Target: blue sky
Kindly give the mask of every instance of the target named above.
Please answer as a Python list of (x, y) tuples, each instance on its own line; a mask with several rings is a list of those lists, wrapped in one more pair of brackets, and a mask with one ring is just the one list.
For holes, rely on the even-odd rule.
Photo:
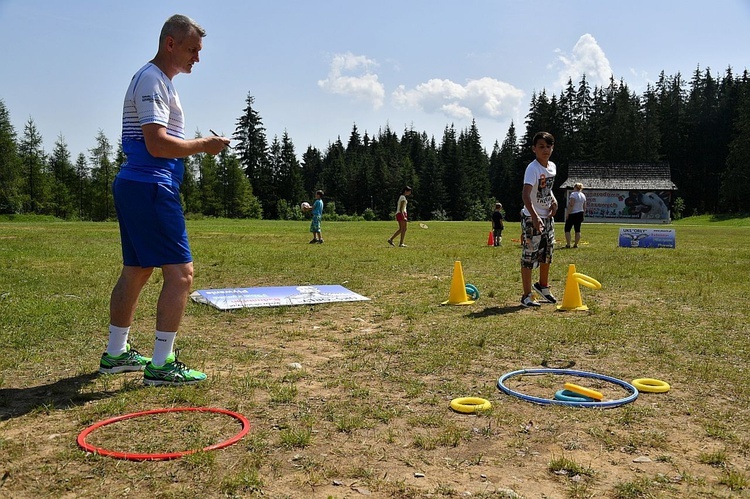
[(440, 139), (447, 124), (465, 130), (475, 118), (486, 148), (503, 140), (512, 120), (521, 134), (533, 91), (557, 95), (569, 77), (577, 84), (583, 72), (592, 85), (606, 85), (611, 74), (639, 94), (664, 71), (668, 75), (681, 73), (687, 81), (698, 66), (720, 76), (731, 66), (736, 75), (750, 66), (750, 0), (632, 0), (617, 2), (602, 0), (383, 0), (376, 2), (310, 0), (208, 1), (0, 0), (0, 44), (3, 48), (0, 93), (19, 138), (27, 121), (32, 117), (49, 153), (62, 133), (74, 159), (94, 146), (100, 129), (115, 146), (119, 137), (123, 96), (133, 73), (156, 54), (159, 31), (165, 19), (176, 12), (191, 16), (207, 30), (200, 61), (189, 75), (178, 75), (174, 80), (185, 111), (187, 135), (212, 129), (231, 135), (249, 94), (255, 97), (254, 108), (260, 113), (269, 141), (287, 131), (299, 156), (311, 145), (323, 150), (340, 136), (345, 143), (354, 125), (373, 136), (386, 125), (399, 134), (409, 127)]

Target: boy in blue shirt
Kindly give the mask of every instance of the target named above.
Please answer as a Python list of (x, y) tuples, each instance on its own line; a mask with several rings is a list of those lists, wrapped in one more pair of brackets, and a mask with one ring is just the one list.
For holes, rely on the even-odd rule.
[(324, 193), (321, 189), (316, 192), (316, 199), (311, 209), (312, 211), (312, 217), (310, 231), (313, 235), (313, 238), (310, 242), (310, 244), (321, 244), (324, 242), (321, 234), (321, 223), (324, 205), (322, 199)]

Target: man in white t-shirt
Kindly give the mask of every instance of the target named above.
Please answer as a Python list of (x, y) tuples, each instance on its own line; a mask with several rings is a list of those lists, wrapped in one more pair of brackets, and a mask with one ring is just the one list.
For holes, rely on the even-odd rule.
[(524, 206), (521, 213), (522, 243), (521, 271), (523, 291), (520, 303), (526, 307), (540, 307), (539, 303), (534, 297), (532, 290), (532, 270), (539, 266), (539, 281), (533, 284), (533, 289), (549, 303), (557, 303), (550, 290), (548, 280), (554, 245), (554, 219), (558, 205), (552, 189), (556, 173), (556, 166), (550, 159), (554, 146), (554, 138), (549, 132), (537, 132), (533, 139), (532, 150), (537, 158), (529, 164), (525, 170), (522, 197)]
[[(204, 373), (190, 369), (178, 360), (174, 347), (175, 337), (183, 316), (193, 277), (193, 265), (179, 193), (184, 171), (183, 158), (198, 153), (218, 154), (230, 143), (228, 138), (214, 136), (185, 140), (183, 114), (179, 98), (171, 81), (179, 73), (191, 73), (193, 65), (198, 62), (205, 30), (189, 17), (175, 14), (164, 23), (160, 36), (158, 51), (155, 57), (135, 74), (126, 93), (123, 109), (122, 148), (127, 158), (112, 185), (122, 244), (123, 268), (111, 295), (109, 337), (108, 345), (100, 360), (100, 373), (111, 373), (144, 370), (144, 382), (149, 385), (182, 385), (196, 383), (207, 379)], [(127, 343), (139, 296), (156, 266), (162, 268), (163, 284), (157, 305), (155, 344), (153, 358), (144, 357)]]

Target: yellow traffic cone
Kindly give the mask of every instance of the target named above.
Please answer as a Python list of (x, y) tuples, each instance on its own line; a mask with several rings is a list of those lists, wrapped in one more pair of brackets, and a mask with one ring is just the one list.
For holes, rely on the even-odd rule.
[(450, 292), (448, 301), (442, 302), (442, 305), (469, 305), (474, 303), (474, 301), (470, 300), (466, 292), (466, 287), (462, 269), (461, 261), (455, 261)]
[(588, 310), (588, 307), (582, 303), (582, 298), (580, 293), (579, 284), (586, 286), (593, 289), (601, 289), (601, 284), (596, 280), (583, 274), (577, 273), (574, 264), (570, 264), (566, 280), (566, 284), (562, 302), (562, 304), (557, 306), (557, 310)]
[(487, 245), (490, 246), (494, 246), (494, 236), (492, 231), (490, 231), (489, 234)]

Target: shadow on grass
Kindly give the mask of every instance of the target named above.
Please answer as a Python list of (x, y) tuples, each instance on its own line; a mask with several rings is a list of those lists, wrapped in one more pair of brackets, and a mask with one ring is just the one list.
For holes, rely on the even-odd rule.
[(66, 409), (72, 406), (82, 405), (90, 401), (104, 399), (115, 395), (116, 391), (90, 391), (82, 392), (82, 389), (101, 376), (98, 372), (79, 375), (71, 378), (64, 378), (50, 384), (25, 388), (8, 388), (0, 389), (0, 421), (2, 421), (21, 416), (36, 410), (41, 411), (53, 411), (59, 409)]
[(526, 308), (521, 305), (516, 306), (496, 307), (491, 307), (483, 309), (484, 310), (469, 313), (466, 317), (474, 319), (479, 318), (489, 317), (499, 315), (503, 315), (511, 313), (517, 312)]

